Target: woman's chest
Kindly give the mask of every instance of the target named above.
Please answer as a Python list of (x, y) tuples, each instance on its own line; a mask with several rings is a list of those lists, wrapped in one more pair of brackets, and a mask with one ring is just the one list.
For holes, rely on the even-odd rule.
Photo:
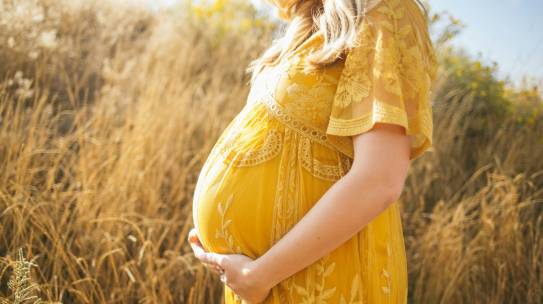
[(269, 104), (269, 106), (277, 106), (290, 115), (318, 129), (325, 129), (328, 123), (334, 97), (343, 65), (341, 61), (322, 69), (308, 72), (304, 71), (303, 64), (304, 56), (300, 54), (295, 54), (274, 67), (267, 67), (256, 79), (251, 89), (249, 97), (249, 102), (259, 100)]

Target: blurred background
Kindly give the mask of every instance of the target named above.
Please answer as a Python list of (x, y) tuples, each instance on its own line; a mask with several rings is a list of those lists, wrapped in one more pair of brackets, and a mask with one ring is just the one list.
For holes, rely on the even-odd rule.
[[(195, 182), (203, 162), (224, 127), (243, 107), (249, 89), (244, 68), (269, 45), (284, 27), (269, 4), (259, 0), (149, 1), (0, 0), (0, 303), (34, 303), (38, 298), (51, 303), (222, 303), (222, 286), (217, 277), (195, 260), (185, 238), (192, 225), (191, 205)], [(428, 1), (432, 37), (441, 64), (433, 95), (435, 147), (412, 164), (402, 199), (403, 223), (408, 255), (409, 303), (543, 303), (543, 105), (542, 96), (543, 62), (542, 3), (535, 0)]]

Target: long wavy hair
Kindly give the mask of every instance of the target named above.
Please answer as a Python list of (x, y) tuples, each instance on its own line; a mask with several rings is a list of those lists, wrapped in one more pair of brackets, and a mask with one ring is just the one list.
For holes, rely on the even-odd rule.
[[(279, 9), (279, 17), (289, 22), (283, 35), (279, 38), (274, 40), (271, 46), (261, 56), (250, 63), (246, 71), (251, 75), (250, 83), (252, 84), (258, 73), (266, 66), (276, 64), (312, 36), (322, 34), (324, 39), (322, 47), (311, 51), (306, 57), (305, 71), (316, 70), (332, 64), (344, 56), (346, 50), (353, 48), (356, 43), (357, 32), (362, 22), (366, 12), (383, 0), (266, 0)], [(420, 5), (427, 15), (426, 9), (420, 1), (415, 1)]]

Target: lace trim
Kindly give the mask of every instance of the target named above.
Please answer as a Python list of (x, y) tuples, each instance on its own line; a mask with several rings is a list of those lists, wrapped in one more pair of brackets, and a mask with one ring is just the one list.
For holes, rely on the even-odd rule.
[(259, 101), (265, 105), (269, 112), (280, 121), (287, 126), (298, 133), (333, 150), (337, 150), (351, 158), (353, 157), (352, 142), (350, 142), (350, 138), (340, 137), (330, 137), (324, 132), (318, 129), (308, 125), (299, 119), (287, 112), (281, 105), (277, 103), (274, 97), (270, 95), (266, 95), (259, 98)]
[(341, 135), (353, 135), (357, 133), (361, 133), (371, 129), (371, 128), (375, 122), (393, 123), (401, 125), (408, 129), (408, 121), (406, 112), (401, 108), (381, 102), (377, 101), (373, 103), (373, 110), (359, 117), (351, 119), (343, 119), (332, 117), (330, 119), (327, 132), (332, 134)]
[(297, 155), (294, 146), (290, 146), (298, 139), (299, 135), (290, 128), (286, 128), (284, 133), (286, 148), (282, 149), (281, 156), (282, 161), (279, 162), (277, 179), (278, 181), (275, 196), (272, 220), (272, 227), (270, 243), (273, 245), (285, 235), (299, 219), (301, 214), (302, 205), (300, 193), (301, 193), (300, 186), (301, 183), (297, 168)]
[(350, 168), (352, 164), (350, 159), (341, 156), (338, 165), (328, 165), (323, 163), (317, 159), (312, 156), (311, 147), (311, 142), (309, 138), (300, 138), (300, 146), (298, 150), (299, 154), (299, 158), (303, 167), (314, 176), (326, 180), (335, 181), (339, 179), (346, 174)]
[(270, 160), (279, 154), (282, 146), (282, 136), (280, 132), (271, 128), (266, 133), (264, 142), (261, 146), (256, 148), (254, 147), (250, 148), (247, 152), (242, 152), (234, 148), (236, 145), (236, 140), (240, 137), (241, 133), (238, 133), (237, 135), (221, 148), (221, 153), (225, 161), (235, 167), (241, 167), (254, 166)]

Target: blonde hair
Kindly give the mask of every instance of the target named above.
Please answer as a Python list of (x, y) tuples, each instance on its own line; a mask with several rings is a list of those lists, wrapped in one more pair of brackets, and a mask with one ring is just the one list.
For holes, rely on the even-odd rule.
[[(344, 56), (345, 51), (354, 47), (356, 43), (357, 34), (366, 12), (383, 0), (267, 0), (279, 9), (279, 16), (283, 19), (290, 21), (283, 36), (273, 41), (272, 46), (265, 51), (262, 56), (250, 62), (246, 72), (251, 74), (250, 84), (252, 84), (258, 73), (266, 66), (276, 64), (298, 47), (305, 41), (315, 35), (322, 34), (324, 39), (323, 46), (311, 52), (306, 56), (306, 71), (316, 70), (331, 64)], [(418, 4), (426, 10), (420, 2), (416, 0)]]

